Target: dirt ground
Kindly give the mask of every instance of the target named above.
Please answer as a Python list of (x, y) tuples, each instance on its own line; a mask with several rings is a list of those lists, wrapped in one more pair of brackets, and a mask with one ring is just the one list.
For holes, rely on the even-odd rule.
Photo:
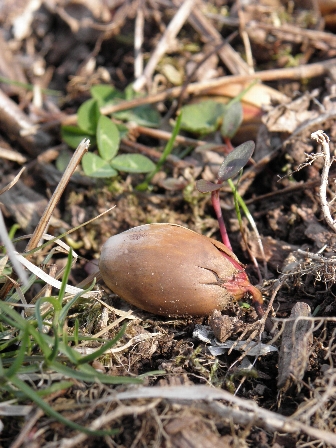
[[(203, 317), (162, 317), (139, 309), (117, 296), (101, 281), (95, 286), (100, 298), (82, 301), (70, 310), (66, 324), (71, 334), (78, 319), (80, 333), (112, 339), (127, 321), (126, 333), (114, 348), (93, 362), (93, 367), (104, 374), (144, 378), (142, 386), (87, 383), (74, 379), (72, 386), (43, 398), (61, 415), (88, 428), (118, 430), (116, 434), (95, 437), (73, 430), (34, 405), (26, 415), (1, 414), (0, 446), (7, 447), (117, 447), (193, 447), (336, 447), (335, 370), (336, 355), (335, 248), (335, 167), (333, 163), (336, 138), (335, 115), (336, 8), (329, 2), (228, 1), (76, 0), (2, 1), (0, 5), (0, 161), (0, 189), (11, 182), (22, 166), (26, 167), (18, 182), (0, 198), (8, 232), (17, 223), (16, 237), (33, 233), (50, 198), (61, 179), (60, 160), (73, 152), (62, 138), (61, 126), (76, 123), (78, 107), (91, 97), (89, 88), (102, 84), (112, 85), (122, 93), (135, 79), (139, 86), (139, 104), (148, 105), (160, 115), (159, 126), (151, 126), (109, 114), (117, 123), (124, 122), (128, 129), (120, 144), (120, 154), (141, 153), (157, 163), (182, 107), (210, 100), (226, 103), (249, 85), (250, 89), (243, 99), (243, 121), (232, 141), (233, 146), (252, 139), (257, 146), (237, 185), (257, 229), (258, 235), (243, 212), (240, 227), (231, 189), (225, 182), (220, 193), (221, 206), (234, 253), (245, 266), (250, 280), (263, 294), (265, 319), (260, 321), (249, 297), (231, 303), (227, 310)], [(205, 134), (183, 129), (173, 151), (145, 191), (136, 190), (146, 175), (121, 172), (114, 178), (88, 178), (79, 164), (55, 209), (47, 232), (55, 237), (115, 207), (109, 212), (65, 237), (65, 242), (80, 255), (68, 281), (76, 286), (96, 271), (102, 245), (109, 237), (139, 225), (153, 223), (178, 224), (218, 241), (222, 239), (209, 195), (198, 192), (194, 183), (199, 179), (216, 182), (217, 172), (231, 144), (217, 129)], [(60, 269), (66, 264), (66, 253), (57, 253), (51, 260)], [(83, 355), (100, 346), (92, 341), (79, 346)], [(173, 20), (183, 6), (187, 9), (180, 27)], [(134, 107), (129, 98), (123, 98), (119, 112)], [(47, 382), (30, 378), (28, 383), (37, 389)], [(311, 134), (321, 129), (328, 137), (311, 138)], [(15, 244), (19, 253), (25, 250), (26, 241)], [(39, 266), (45, 256), (37, 254), (33, 261)], [(28, 303), (38, 291), (34, 290), (26, 293)], [(324, 147), (329, 146), (331, 158), (329, 166)], [(152, 72), (146, 71), (152, 60), (154, 65)], [(157, 49), (164, 49), (155, 61)], [(135, 49), (140, 42), (140, 57)], [(20, 404), (32, 404), (22, 398)], [(9, 400), (4, 391), (2, 401)]]

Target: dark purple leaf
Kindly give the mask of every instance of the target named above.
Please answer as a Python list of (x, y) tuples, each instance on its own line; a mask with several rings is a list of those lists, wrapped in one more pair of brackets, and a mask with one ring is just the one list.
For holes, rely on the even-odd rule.
[(224, 161), (221, 166), (218, 173), (218, 180), (222, 182), (236, 175), (246, 164), (251, 157), (253, 153), (255, 146), (254, 141), (247, 141), (236, 148), (230, 153), (226, 156)]
[(209, 181), (203, 180), (199, 180), (196, 182), (196, 186), (197, 190), (203, 193), (206, 193), (221, 189), (222, 183), (216, 184), (213, 183)]

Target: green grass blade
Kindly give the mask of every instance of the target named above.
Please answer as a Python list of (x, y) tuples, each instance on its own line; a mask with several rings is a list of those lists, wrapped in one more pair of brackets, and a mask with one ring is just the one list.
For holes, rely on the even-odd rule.
[(55, 418), (58, 422), (62, 423), (71, 428), (78, 431), (94, 436), (103, 436), (116, 434), (117, 430), (91, 430), (85, 427), (71, 421), (66, 418), (61, 414), (56, 411), (48, 404), (32, 389), (23, 381), (17, 377), (11, 378), (11, 383), (22, 392), (30, 399), (34, 402), (49, 416)]
[(60, 381), (52, 384), (51, 386), (41, 390), (35, 392), (41, 397), (46, 396), (47, 396), (61, 390), (65, 390), (70, 388), (70, 387), (74, 386), (74, 382), (72, 381)]
[(58, 299), (54, 298), (48, 298), (42, 297), (37, 300), (35, 307), (35, 314), (38, 327), (40, 333), (43, 333), (43, 318), (41, 312), (41, 307), (43, 303), (50, 303), (54, 308), (58, 306)]
[(242, 226), (242, 222), (240, 212), (239, 206), (241, 207), (251, 226), (257, 238), (258, 245), (262, 256), (264, 260), (265, 275), (267, 276), (267, 268), (266, 259), (262, 242), (257, 226), (248, 208), (243, 199), (238, 192), (234, 184), (230, 178), (228, 182), (234, 194), (236, 211), (238, 207), (238, 211), (237, 216), (239, 221), (239, 225)]
[(93, 361), (100, 356), (101, 356), (108, 350), (112, 347), (121, 339), (125, 332), (126, 328), (126, 324), (124, 324), (118, 334), (111, 340), (98, 349), (94, 352), (88, 355), (81, 358), (78, 363), (79, 364), (89, 363)]
[(65, 377), (77, 379), (77, 380), (86, 382), (91, 383), (98, 381), (105, 384), (142, 384), (142, 380), (139, 378), (119, 376), (111, 376), (103, 374), (98, 372), (89, 365), (83, 365), (79, 367), (83, 370), (75, 370), (55, 360), (52, 364), (52, 368), (57, 372), (65, 376)]
[(75, 345), (78, 345), (79, 341), (79, 321), (77, 317), (75, 320), (75, 321), (73, 337), (74, 337), (74, 341)]
[(96, 279), (95, 278), (90, 286), (90, 287), (77, 294), (66, 304), (65, 304), (60, 312), (59, 319), (59, 324), (63, 326), (65, 320), (70, 309), (83, 294), (88, 292), (92, 290), (94, 287), (96, 283)]
[(52, 349), (48, 357), (48, 362), (51, 363), (56, 357), (59, 351), (59, 336), (56, 328), (54, 328), (54, 343), (52, 347)]
[(28, 327), (26, 327), (26, 328), (21, 339), (21, 344), (19, 350), (17, 351), (15, 359), (13, 363), (5, 372), (5, 377), (10, 378), (16, 374), (22, 365), (23, 363), (27, 348), (29, 345), (29, 334)]
[[(62, 307), (62, 303), (65, 295), (66, 289), (67, 284), (72, 266), (73, 255), (72, 254), (72, 249), (70, 246), (70, 250), (68, 256), (67, 262), (63, 276), (62, 281), (61, 287), (59, 291), (58, 298), (59, 305), (59, 309), (55, 310), (56, 311), (60, 311)], [(54, 321), (55, 325), (59, 323)]]

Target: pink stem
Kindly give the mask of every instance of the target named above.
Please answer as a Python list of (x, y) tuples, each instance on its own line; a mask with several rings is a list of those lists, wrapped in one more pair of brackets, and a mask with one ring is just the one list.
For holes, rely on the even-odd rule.
[(227, 147), (227, 154), (228, 154), (234, 150), (234, 148), (232, 144), (231, 139), (227, 137), (224, 137), (224, 140)]
[(221, 207), (220, 208), (219, 190), (216, 190), (211, 193), (211, 198), (213, 207), (215, 211), (219, 225), (219, 227), (223, 244), (231, 250), (232, 250), (232, 248), (226, 228), (223, 217)]

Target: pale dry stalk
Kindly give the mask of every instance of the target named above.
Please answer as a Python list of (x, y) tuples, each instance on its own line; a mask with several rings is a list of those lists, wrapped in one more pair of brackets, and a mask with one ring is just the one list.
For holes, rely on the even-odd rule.
[(321, 130), (319, 130), (311, 134), (311, 138), (315, 140), (321, 144), (324, 161), (324, 165), (322, 171), (321, 177), (320, 194), (320, 199), (322, 211), (326, 221), (335, 233), (336, 231), (336, 220), (333, 219), (331, 215), (329, 204), (327, 200), (327, 190), (329, 179), (329, 171), (334, 159), (330, 157), (329, 137)]
[(190, 14), (196, 0), (185, 0), (174, 16), (167, 28), (165, 32), (159, 42), (144, 70), (143, 74), (135, 82), (133, 87), (135, 91), (140, 91), (149, 80), (153, 73), (158, 63), (162, 57), (167, 51), (180, 30)]
[(26, 248), (27, 252), (37, 247), (39, 243), (49, 224), (51, 216), (63, 193), (72, 175), (79, 164), (83, 156), (88, 150), (89, 145), (91, 141), (84, 139), (78, 146), (69, 163), (44, 212), (37, 227), (36, 228)]
[[(226, 84), (235, 83), (240, 83), (249, 82), (256, 79), (263, 81), (271, 81), (283, 79), (297, 79), (310, 78), (324, 75), (336, 62), (336, 58), (319, 63), (307, 64), (303, 66), (260, 71), (252, 74), (236, 75), (223, 76), (215, 79), (207, 80), (200, 82), (190, 83), (187, 87), (181, 86), (174, 87), (167, 89), (163, 92), (147, 95), (148, 96), (123, 101), (117, 104), (107, 105), (100, 110), (103, 115), (107, 115), (112, 114), (118, 111), (129, 109), (146, 104), (151, 104), (166, 100), (168, 98), (175, 98), (179, 97), (185, 88), (185, 93), (197, 95)], [(77, 114), (64, 116), (61, 120), (62, 125), (73, 125), (77, 124)], [(318, 121), (319, 123), (333, 115), (329, 112), (325, 117), (320, 117)]]
[(144, 0), (139, 0), (138, 8), (137, 13), (135, 24), (135, 29), (134, 52), (134, 74), (136, 79), (140, 78), (143, 73), (143, 56), (142, 47), (144, 39)]

